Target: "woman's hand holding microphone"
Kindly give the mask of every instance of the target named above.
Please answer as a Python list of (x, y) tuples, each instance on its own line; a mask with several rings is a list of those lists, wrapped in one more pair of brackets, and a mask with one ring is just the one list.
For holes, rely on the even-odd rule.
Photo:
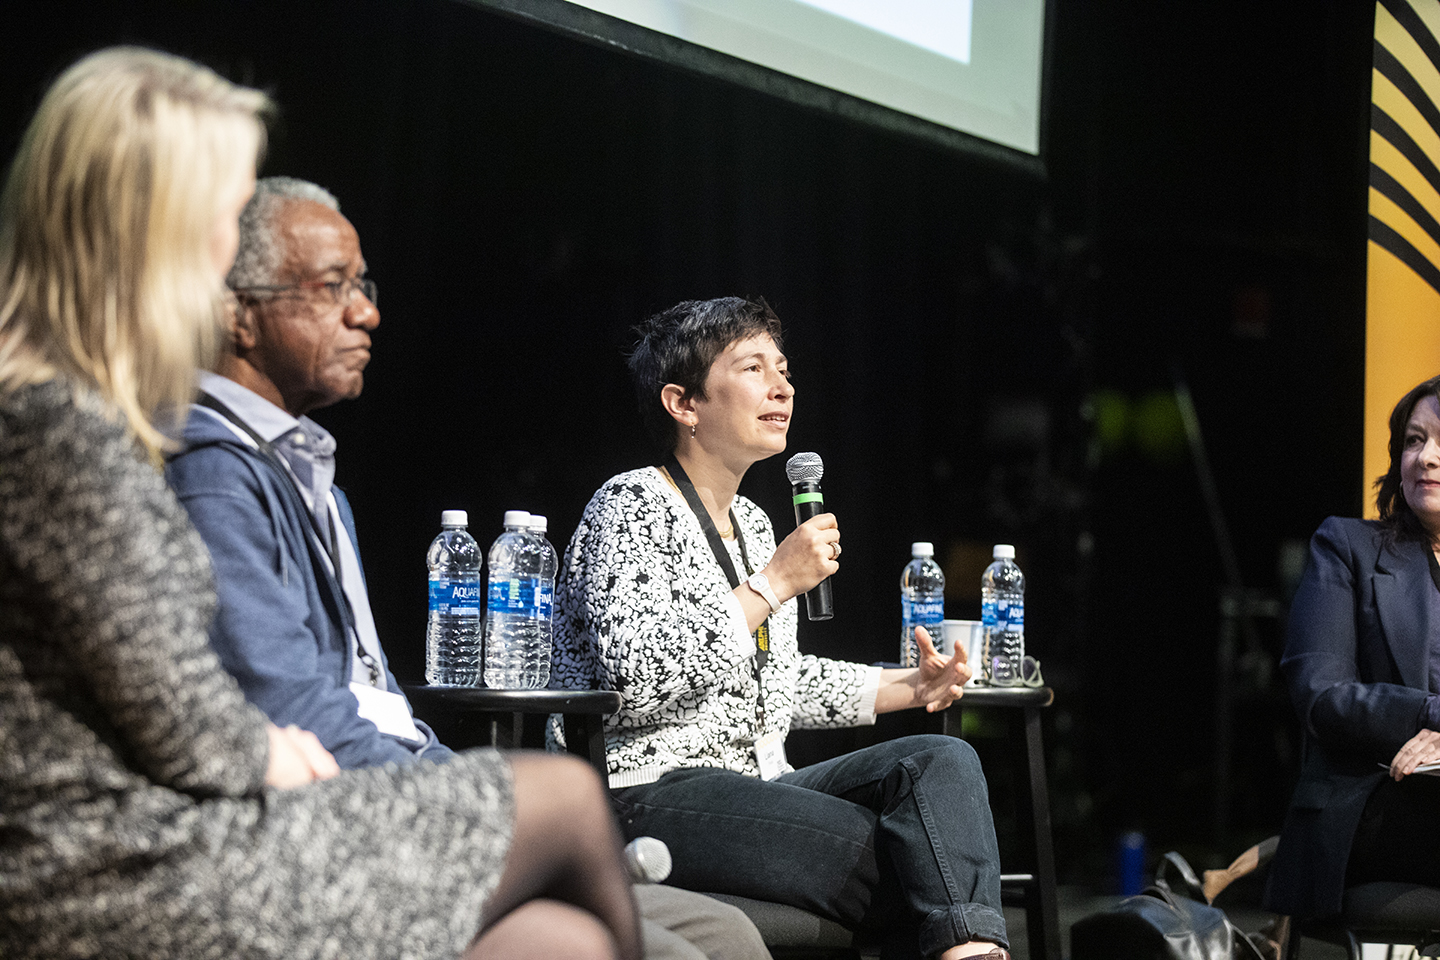
[(763, 570), (773, 590), (782, 603), (808, 591), (839, 570), (838, 560), (841, 553), (838, 524), (833, 513), (824, 513), (811, 518), (799, 526), (781, 541), (767, 566)]
[[(777, 604), (782, 604), (811, 589), (838, 570), (840, 552), (838, 524), (833, 514), (816, 515), (799, 526), (779, 544), (766, 567), (755, 576), (768, 582), (768, 589)], [(771, 613), (770, 598), (764, 596), (751, 584), (742, 582), (734, 592), (745, 612), (748, 628), (752, 633)]]

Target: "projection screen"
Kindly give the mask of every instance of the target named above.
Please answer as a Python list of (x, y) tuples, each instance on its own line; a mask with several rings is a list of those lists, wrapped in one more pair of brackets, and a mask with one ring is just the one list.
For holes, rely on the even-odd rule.
[(1047, 0), (471, 0), (482, 5), (601, 43), (717, 76), (809, 105), (966, 149), (1032, 162), (1041, 152)]

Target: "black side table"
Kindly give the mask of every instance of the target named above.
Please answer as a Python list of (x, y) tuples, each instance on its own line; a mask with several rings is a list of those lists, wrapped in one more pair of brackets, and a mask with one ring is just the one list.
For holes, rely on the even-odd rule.
[[(617, 712), (622, 701), (618, 692), (590, 690), (510, 690), (401, 684), (417, 715), (434, 729), (441, 742), (455, 749), (477, 746), (544, 749), (544, 725), (549, 714), (562, 714), (568, 752), (587, 758), (604, 779), (607, 775), (603, 730), (604, 716)], [(539, 718), (527, 725), (527, 717)]]
[(1027, 940), (1030, 956), (1039, 960), (1060, 960), (1061, 952), (1057, 900), (1056, 874), (1040, 712), (1054, 702), (1054, 691), (1050, 688), (999, 687), (967, 686), (962, 697), (943, 713), (942, 732), (957, 738), (961, 736), (962, 712), (967, 709), (1003, 709), (1007, 716), (1008, 740), (1017, 747), (1023, 742), (1029, 789), (1017, 789), (1022, 840), (1032, 873), (1002, 875), (1002, 893), (1008, 890), (1017, 891), (1027, 917)]

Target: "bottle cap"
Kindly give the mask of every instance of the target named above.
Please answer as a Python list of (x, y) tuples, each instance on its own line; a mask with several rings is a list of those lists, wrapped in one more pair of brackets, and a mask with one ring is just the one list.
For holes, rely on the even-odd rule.
[(503, 519), (503, 526), (507, 528), (516, 527), (526, 527), (530, 521), (530, 515), (527, 511), (515, 510), (505, 511)]
[(468, 515), (466, 510), (443, 510), (441, 519), (442, 527), (468, 527)]
[(912, 557), (932, 557), (934, 554), (933, 542), (914, 542), (912, 545)]
[(998, 544), (994, 546), (992, 555), (994, 559), (1014, 559), (1015, 555), (1015, 549), (1013, 545), (1005, 544)]
[(531, 530), (543, 534), (547, 532), (548, 526), (548, 521), (545, 516), (531, 514), (528, 521), (528, 525)]

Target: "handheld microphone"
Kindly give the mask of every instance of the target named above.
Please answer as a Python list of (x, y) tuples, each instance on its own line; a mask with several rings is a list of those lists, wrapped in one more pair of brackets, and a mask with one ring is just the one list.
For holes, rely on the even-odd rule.
[[(786, 472), (793, 488), (793, 499), (797, 526), (823, 512), (824, 501), (819, 482), (823, 474), (823, 463), (819, 455), (812, 452), (796, 453), (787, 461)], [(813, 621), (830, 619), (834, 616), (832, 587), (828, 577), (805, 594), (808, 618)]]
[(633, 840), (624, 847), (623, 856), (628, 873), (633, 883), (639, 884), (650, 883), (660, 883), (668, 877), (672, 868), (672, 859), (667, 845), (655, 837), (643, 836)]

